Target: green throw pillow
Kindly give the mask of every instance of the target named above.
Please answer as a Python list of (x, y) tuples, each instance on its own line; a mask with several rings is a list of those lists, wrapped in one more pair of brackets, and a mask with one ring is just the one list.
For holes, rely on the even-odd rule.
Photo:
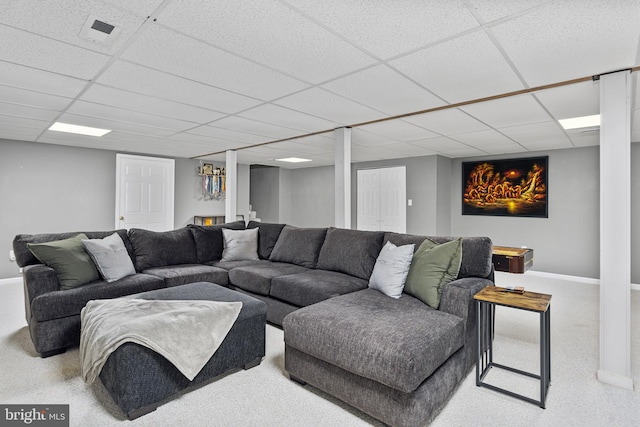
[(462, 240), (460, 239), (441, 244), (426, 239), (415, 252), (403, 291), (419, 299), (435, 309), (439, 307), (443, 287), (457, 277), (460, 268), (462, 255)]
[(39, 261), (55, 270), (59, 279), (61, 289), (68, 290), (99, 279), (99, 274), (94, 264), (89, 255), (85, 250), (81, 240), (88, 238), (85, 234), (81, 234), (69, 239), (27, 245), (30, 250)]

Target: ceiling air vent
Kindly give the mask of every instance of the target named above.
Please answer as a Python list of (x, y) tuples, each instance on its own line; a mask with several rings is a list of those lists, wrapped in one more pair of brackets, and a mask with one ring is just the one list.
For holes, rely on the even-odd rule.
[(116, 36), (120, 29), (117, 26), (110, 24), (95, 16), (89, 16), (82, 29), (79, 35), (81, 37), (95, 42), (104, 43)]

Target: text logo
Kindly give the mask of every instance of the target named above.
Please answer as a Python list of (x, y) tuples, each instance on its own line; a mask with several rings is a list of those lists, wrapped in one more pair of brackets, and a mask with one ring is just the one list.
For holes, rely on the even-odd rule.
[(50, 405), (36, 405), (30, 404), (18, 405), (14, 404), (10, 405), (0, 405), (0, 427), (30, 426), (39, 427), (69, 427), (69, 405), (60, 404)]

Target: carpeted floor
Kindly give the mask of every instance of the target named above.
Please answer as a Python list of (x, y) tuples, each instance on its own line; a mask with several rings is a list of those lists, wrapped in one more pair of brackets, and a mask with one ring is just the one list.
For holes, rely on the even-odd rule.
[[(81, 382), (78, 349), (45, 359), (36, 358), (29, 336), (24, 316), (21, 282), (1, 281), (0, 289), (0, 403), (41, 404), (69, 403), (71, 426), (278, 426), (359, 426), (382, 425), (375, 420), (309, 386), (302, 387), (290, 381), (283, 371), (283, 333), (277, 328), (267, 325), (267, 354), (260, 366), (249, 370), (236, 372), (160, 406), (156, 411), (133, 421), (127, 421), (99, 383), (88, 385)], [(599, 297), (597, 285), (528, 273), (518, 276), (498, 273), (497, 284), (522, 284), (529, 290), (552, 294), (552, 381), (546, 410), (475, 385), (475, 371), (471, 372), (434, 422), (432, 426), (636, 426), (640, 414), (640, 292), (632, 290), (632, 372), (636, 391), (629, 391), (597, 382)], [(496, 314), (495, 361), (533, 372), (538, 371), (538, 315), (499, 307)], [(539, 394), (536, 381), (493, 370), (486, 380), (535, 398)]]

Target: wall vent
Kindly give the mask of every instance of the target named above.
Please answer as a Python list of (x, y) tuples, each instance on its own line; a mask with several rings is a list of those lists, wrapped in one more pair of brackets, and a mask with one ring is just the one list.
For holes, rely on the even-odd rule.
[(79, 35), (80, 37), (94, 42), (105, 43), (116, 36), (119, 31), (119, 27), (108, 23), (103, 19), (92, 15), (88, 17)]

